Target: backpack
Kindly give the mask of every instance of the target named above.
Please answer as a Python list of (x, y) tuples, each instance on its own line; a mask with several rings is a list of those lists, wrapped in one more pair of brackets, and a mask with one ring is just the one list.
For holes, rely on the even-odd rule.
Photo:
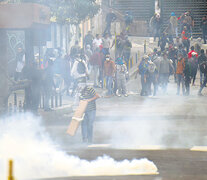
[(77, 67), (77, 71), (79, 74), (83, 74), (86, 73), (86, 69), (85, 64), (81, 61), (79, 61)]
[(200, 64), (200, 71), (203, 73), (207, 73), (207, 62), (204, 62)]
[(138, 65), (139, 73), (139, 74), (143, 74), (147, 72), (147, 64), (146, 66), (145, 62), (141, 62), (139, 66)]
[(152, 74), (155, 72), (156, 68), (155, 64), (153, 63), (149, 63), (148, 68), (148, 72)]

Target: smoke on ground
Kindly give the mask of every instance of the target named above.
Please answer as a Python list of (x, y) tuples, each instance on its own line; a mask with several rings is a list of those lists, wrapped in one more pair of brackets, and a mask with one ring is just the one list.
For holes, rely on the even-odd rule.
[(47, 178), (53, 177), (76, 176), (90, 176), (113, 175), (125, 175), (148, 174), (157, 174), (158, 170), (154, 163), (146, 159), (141, 159), (139, 160), (135, 159), (131, 161), (127, 160), (118, 162), (107, 156), (99, 157), (95, 160), (90, 162), (71, 155), (68, 155), (57, 147), (51, 140), (41, 123), (41, 119), (30, 114), (21, 114), (0, 120), (0, 179), (7, 179), (8, 163), (9, 158), (14, 160), (14, 176), (18, 179), (24, 179)]

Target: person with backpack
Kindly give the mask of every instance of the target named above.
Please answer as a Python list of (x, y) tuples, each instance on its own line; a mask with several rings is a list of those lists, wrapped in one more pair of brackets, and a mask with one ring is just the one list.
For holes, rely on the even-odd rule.
[(118, 91), (117, 94), (118, 97), (121, 97), (122, 93), (126, 98), (128, 96), (126, 86), (126, 77), (128, 73), (126, 65), (124, 63), (122, 58), (120, 56), (117, 60), (116, 69), (116, 78)]
[(71, 74), (74, 79), (74, 84), (73, 88), (72, 95), (74, 95), (75, 91), (78, 86), (79, 83), (86, 82), (88, 75), (89, 77), (88, 68), (86, 62), (82, 59), (80, 58), (80, 54), (78, 55), (76, 55), (74, 64), (73, 65), (71, 72)]
[(183, 57), (182, 53), (179, 53), (178, 56), (177, 67), (176, 71), (177, 81), (177, 95), (180, 95), (180, 84), (182, 84), (182, 89), (183, 95), (185, 95), (185, 91), (184, 78), (184, 73), (185, 63), (185, 59)]
[[(147, 78), (148, 64), (149, 66), (148, 62), (149, 58), (147, 55), (144, 55), (139, 65), (138, 66), (137, 72), (138, 73), (140, 74), (141, 78), (141, 85), (142, 87), (140, 95), (143, 96), (148, 96), (147, 85)], [(136, 77), (137, 79), (137, 75), (136, 73), (135, 79)]]
[(160, 82), (164, 93), (166, 93), (169, 79), (170, 74), (174, 74), (174, 71), (173, 62), (170, 62), (172, 61), (168, 59), (168, 56), (166, 52), (164, 52), (162, 58), (160, 62), (160, 71), (159, 69)]
[(205, 68), (202, 66), (205, 66), (205, 62), (207, 62), (207, 57), (205, 56), (204, 49), (201, 49), (200, 54), (199, 58), (198, 56), (198, 61), (200, 73), (200, 87), (203, 83), (204, 77)]
[(150, 60), (148, 63), (148, 70), (147, 77), (146, 82), (147, 80), (147, 84), (148, 88), (147, 86), (148, 93), (146, 94), (150, 95), (152, 94), (151, 87), (152, 83), (153, 85), (153, 96), (156, 96), (158, 81), (158, 70), (155, 64), (155, 63)]

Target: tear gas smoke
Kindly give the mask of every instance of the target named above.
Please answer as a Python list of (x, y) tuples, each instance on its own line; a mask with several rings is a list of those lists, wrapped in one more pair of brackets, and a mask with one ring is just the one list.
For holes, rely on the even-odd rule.
[(64, 152), (57, 148), (57, 145), (52, 142), (49, 137), (45, 130), (41, 124), (41, 119), (33, 116), (30, 114), (20, 114), (15, 116), (3, 119), (0, 120), (0, 179), (6, 179), (8, 169), (7, 168), (8, 160), (13, 158), (14, 162), (14, 176), (18, 179), (27, 179), (42, 178), (70, 176), (90, 176), (113, 175), (125, 175), (148, 174), (157, 174), (157, 168), (154, 163), (145, 159), (137, 160), (135, 159), (131, 161), (126, 160), (118, 162), (111, 158), (107, 156), (99, 157), (95, 160), (90, 162), (71, 155), (68, 155)]

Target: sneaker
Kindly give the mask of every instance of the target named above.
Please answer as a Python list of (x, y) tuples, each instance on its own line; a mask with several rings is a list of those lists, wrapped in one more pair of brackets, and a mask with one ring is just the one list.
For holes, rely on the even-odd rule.
[(118, 94), (117, 92), (117, 96), (120, 97), (121, 97), (121, 94)]
[(124, 94), (125, 97), (128, 97), (128, 94)]

